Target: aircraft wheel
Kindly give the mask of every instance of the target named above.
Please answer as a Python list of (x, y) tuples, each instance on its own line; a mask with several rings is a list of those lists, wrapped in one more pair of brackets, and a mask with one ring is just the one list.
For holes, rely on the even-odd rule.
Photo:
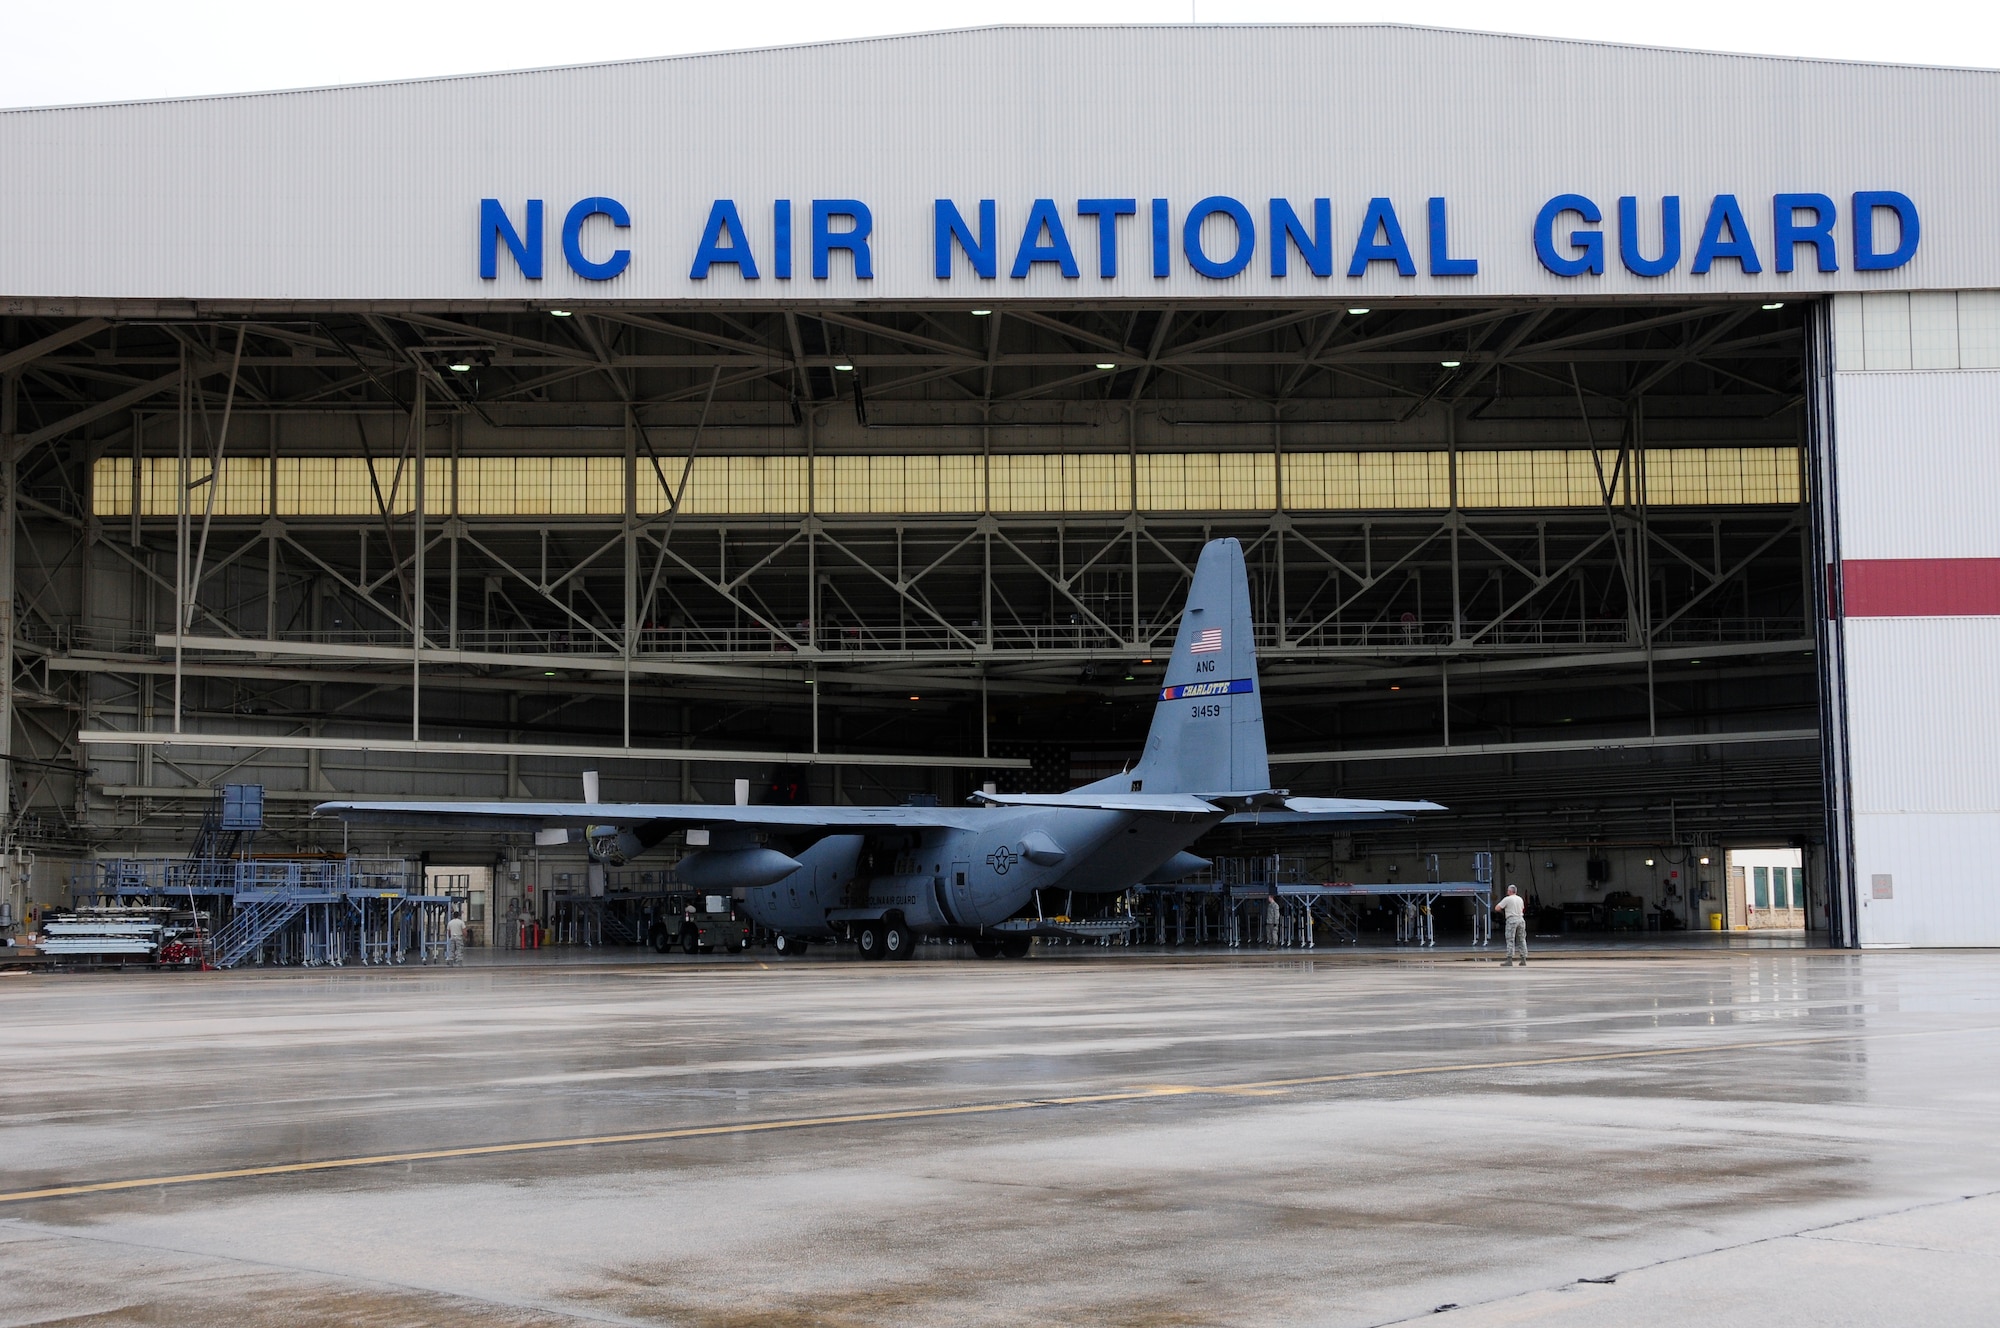
[(1032, 938), (1026, 937), (1011, 937), (1001, 942), (1000, 949), (1001, 956), (1008, 959), (1019, 959), (1028, 956), (1032, 943)]
[(804, 944), (793, 939), (782, 933), (773, 937), (771, 944), (774, 951), (782, 957), (789, 957), (804, 951)]
[(871, 923), (863, 926), (856, 932), (856, 944), (860, 956), (865, 959), (881, 959), (885, 951), (883, 930), (880, 924)]
[(980, 959), (993, 959), (999, 957), (1001, 950), (999, 943), (991, 940), (974, 940), (972, 944), (972, 949), (975, 956)]
[(915, 946), (915, 935), (907, 925), (897, 921), (890, 921), (882, 925), (882, 944), (885, 957), (899, 959), (907, 959), (913, 954)]

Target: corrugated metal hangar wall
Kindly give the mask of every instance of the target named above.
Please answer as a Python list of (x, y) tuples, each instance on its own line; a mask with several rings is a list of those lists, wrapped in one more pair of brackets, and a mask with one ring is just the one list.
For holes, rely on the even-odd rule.
[(209, 784), (261, 778), (296, 843), (328, 842), (303, 813), (324, 793), (568, 794), (584, 766), (605, 765), (607, 796), (727, 797), (734, 777), (824, 800), (961, 795), (978, 780), (1055, 788), (1114, 769), (1136, 747), (1194, 551), (1220, 533), (1248, 545), (1276, 765), (1300, 791), (1436, 795), (1452, 816), (1367, 837), (1352, 853), (1501, 847), (1518, 866), (1631, 857), (1634, 889), (1657, 895), (1651, 848), (1806, 845), (1817, 917), (1843, 943), (2000, 944), (1989, 847), (2000, 821), (1984, 633), (1996, 617), (1982, 482), (1994, 417), (2000, 85), (1993, 74), (1720, 56), (1378, 27), (998, 30), (368, 88), (0, 114), (0, 320), (4, 463), (11, 834), (60, 854), (182, 843)]

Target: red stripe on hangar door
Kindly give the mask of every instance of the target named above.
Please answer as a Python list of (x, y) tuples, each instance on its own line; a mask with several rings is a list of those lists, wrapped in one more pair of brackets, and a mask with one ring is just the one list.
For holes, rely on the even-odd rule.
[(2000, 558), (1853, 559), (1842, 563), (1843, 614), (1851, 618), (1900, 617), (2000, 616)]

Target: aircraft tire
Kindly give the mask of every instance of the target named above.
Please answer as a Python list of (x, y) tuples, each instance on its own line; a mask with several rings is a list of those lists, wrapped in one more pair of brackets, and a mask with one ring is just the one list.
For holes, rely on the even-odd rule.
[(915, 935), (908, 926), (899, 921), (889, 921), (882, 924), (881, 931), (884, 958), (907, 959), (913, 956), (915, 945)]
[(1029, 954), (1033, 939), (1026, 937), (1010, 937), (1000, 943), (1000, 953), (1003, 958), (1012, 959), (1024, 958)]
[(773, 948), (782, 957), (789, 958), (804, 955), (808, 948), (807, 943), (781, 933), (773, 939)]
[(883, 932), (880, 924), (870, 923), (859, 928), (856, 934), (857, 950), (862, 958), (873, 960), (882, 958), (885, 952)]
[(1001, 951), (999, 942), (989, 940), (976, 940), (971, 943), (974, 956), (980, 959), (993, 959), (999, 957)]

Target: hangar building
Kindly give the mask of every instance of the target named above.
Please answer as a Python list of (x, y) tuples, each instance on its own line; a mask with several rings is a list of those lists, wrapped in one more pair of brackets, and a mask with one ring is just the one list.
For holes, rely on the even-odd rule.
[(1437, 797), (1450, 815), (1314, 848), (1348, 871), (1409, 869), (1420, 852), (1499, 848), (1509, 876), (1554, 899), (1613, 884), (1687, 903), (1732, 847), (1803, 852), (1806, 923), (1835, 944), (2000, 944), (2000, 738), (1992, 680), (2000, 666), (2000, 243), (2000, 74), (1654, 50), (1383, 26), (997, 29), (386, 85), (0, 113), (0, 432), (8, 539), (0, 540), (10, 841), (51, 862), (184, 847), (214, 784), (261, 781), (290, 845), (341, 843), (309, 807), (327, 796), (569, 796), (582, 769), (602, 769), (606, 797), (729, 799), (735, 779), (810, 799), (960, 798), (983, 782), (1044, 791), (1113, 771), (1138, 748), (1195, 551), (1216, 534), (1249, 549), (1276, 777), (1299, 792)]

